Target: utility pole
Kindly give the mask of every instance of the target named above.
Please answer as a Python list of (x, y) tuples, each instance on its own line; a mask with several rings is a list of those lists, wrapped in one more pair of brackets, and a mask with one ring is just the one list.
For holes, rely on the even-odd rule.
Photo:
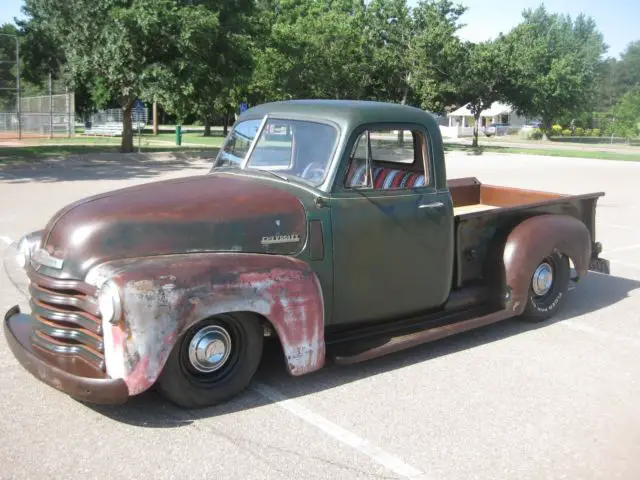
[(16, 42), (16, 82), (17, 104), (18, 133), (18, 140), (22, 139), (21, 122), (21, 107), (20, 84), (20, 48), (19, 39), (18, 35), (15, 36)]
[(52, 84), (52, 74), (50, 70), (49, 75), (49, 129), (50, 127), (49, 134), (49, 139), (53, 138), (53, 107)]

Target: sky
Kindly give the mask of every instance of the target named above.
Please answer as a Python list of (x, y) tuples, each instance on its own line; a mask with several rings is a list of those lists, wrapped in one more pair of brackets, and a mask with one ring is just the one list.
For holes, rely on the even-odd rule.
[[(581, 13), (593, 17), (609, 48), (607, 55), (617, 58), (631, 41), (640, 40), (640, 33), (637, 29), (638, 21), (640, 17), (640, 0), (546, 0), (544, 3), (548, 11), (569, 14), (574, 17)], [(466, 25), (460, 32), (460, 37), (466, 40), (479, 41), (495, 38), (500, 32), (506, 33), (520, 22), (522, 11), (527, 8), (535, 8), (541, 4), (541, 0), (453, 0), (466, 6), (468, 10), (460, 21)], [(20, 10), (23, 0), (0, 0), (4, 6), (0, 11), (0, 24), (12, 22), (14, 17), (21, 17)], [(413, 6), (418, 0), (409, 0)]]

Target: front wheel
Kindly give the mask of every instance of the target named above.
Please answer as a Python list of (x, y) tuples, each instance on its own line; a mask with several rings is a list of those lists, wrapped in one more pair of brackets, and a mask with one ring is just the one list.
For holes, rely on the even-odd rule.
[(169, 401), (185, 408), (198, 408), (216, 405), (229, 399), (243, 391), (249, 384), (259, 365), (263, 347), (263, 329), (255, 315), (243, 314), (225, 314), (201, 321), (189, 329), (176, 344), (156, 384), (158, 392)]
[(532, 275), (529, 287), (529, 292), (527, 304), (521, 318), (527, 321), (534, 322), (539, 322), (547, 320), (556, 314), (562, 306), (567, 292), (570, 279), (570, 269), (568, 257), (558, 253), (554, 253), (540, 262), (537, 266)]

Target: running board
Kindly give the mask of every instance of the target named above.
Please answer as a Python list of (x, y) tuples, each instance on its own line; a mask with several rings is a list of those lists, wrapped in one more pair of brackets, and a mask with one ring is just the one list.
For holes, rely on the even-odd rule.
[(500, 310), (482, 316), (443, 325), (425, 329), (420, 331), (399, 336), (383, 339), (379, 344), (358, 353), (351, 355), (337, 355), (333, 356), (333, 361), (339, 365), (346, 365), (353, 364), (384, 356), (392, 353), (437, 340), (453, 335), (501, 321), (513, 316), (513, 314), (505, 310)]

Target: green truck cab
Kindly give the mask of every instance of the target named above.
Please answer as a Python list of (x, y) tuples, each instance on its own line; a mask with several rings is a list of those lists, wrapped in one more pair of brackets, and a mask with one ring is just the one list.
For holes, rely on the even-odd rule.
[(120, 403), (153, 387), (169, 400), (183, 407), (209, 406), (227, 400), (247, 388), (260, 362), (266, 336), (280, 343), (289, 374), (299, 376), (321, 369), (327, 360), (342, 364), (359, 362), (516, 316), (539, 322), (554, 316), (564, 303), (568, 286), (592, 270), (608, 273), (610, 264), (599, 256), (602, 247), (595, 239), (595, 210), (600, 193), (574, 196), (482, 184), (475, 178), (447, 179), (442, 137), (432, 115), (410, 106), (363, 101), (301, 100), (265, 104), (248, 109), (236, 121), (208, 174), (128, 187), (80, 200), (58, 211), (43, 229), (25, 235), (15, 249), (14, 281), (22, 274), (31, 310), (27, 315), (16, 305), (5, 314), (4, 329), (10, 349), (25, 369), (43, 382), (78, 399), (96, 403)]

